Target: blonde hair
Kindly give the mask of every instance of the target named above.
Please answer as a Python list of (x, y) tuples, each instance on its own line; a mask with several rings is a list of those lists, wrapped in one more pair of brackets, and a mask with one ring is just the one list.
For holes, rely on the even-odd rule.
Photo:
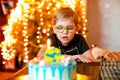
[(77, 26), (78, 22), (78, 18), (76, 13), (69, 7), (65, 7), (67, 8), (60, 8), (56, 14), (55, 13), (54, 20), (54, 25), (55, 25), (58, 19), (68, 19), (66, 18), (73, 20), (76, 26)]

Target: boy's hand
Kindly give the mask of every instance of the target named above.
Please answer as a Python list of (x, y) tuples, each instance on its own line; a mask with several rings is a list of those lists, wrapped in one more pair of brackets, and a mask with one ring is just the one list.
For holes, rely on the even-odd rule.
[(82, 61), (84, 63), (88, 63), (93, 62), (91, 60), (87, 58), (82, 55), (75, 55), (71, 56), (73, 60)]

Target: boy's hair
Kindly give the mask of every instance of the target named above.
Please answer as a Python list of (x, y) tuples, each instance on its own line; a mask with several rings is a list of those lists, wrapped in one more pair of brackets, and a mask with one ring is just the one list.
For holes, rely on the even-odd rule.
[(54, 25), (55, 25), (58, 19), (67, 19), (68, 18), (74, 21), (76, 26), (77, 26), (78, 22), (78, 18), (76, 13), (69, 7), (65, 7), (67, 8), (60, 8), (57, 12), (54, 17)]

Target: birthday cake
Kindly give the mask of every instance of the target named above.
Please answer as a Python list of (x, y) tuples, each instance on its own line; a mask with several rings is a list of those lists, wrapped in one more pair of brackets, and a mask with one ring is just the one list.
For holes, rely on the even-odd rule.
[(68, 57), (61, 55), (61, 53), (60, 49), (54, 47), (50, 47), (50, 48), (46, 50), (44, 57), (45, 58), (35, 58), (30, 61), (28, 65), (29, 80), (75, 80), (76, 78), (76, 62), (69, 57)]

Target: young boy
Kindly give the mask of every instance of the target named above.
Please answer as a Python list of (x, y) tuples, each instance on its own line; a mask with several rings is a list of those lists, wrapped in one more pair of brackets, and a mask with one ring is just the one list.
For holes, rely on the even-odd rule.
[[(56, 47), (61, 49), (62, 53), (62, 54), (71, 55), (72, 58), (76, 60), (79, 60), (86, 63), (92, 62), (94, 59), (91, 53), (90, 52), (89, 48), (85, 40), (81, 35), (75, 33), (78, 31), (78, 18), (76, 14), (71, 8), (67, 7), (68, 8), (63, 8), (59, 9), (57, 13), (56, 13), (54, 17), (54, 21), (53, 30), (55, 32), (48, 37), (51, 39), (52, 43), (52, 45)], [(43, 55), (45, 51), (47, 46), (44, 46), (43, 49), (42, 47), (38, 53), (38, 56), (43, 56)]]

